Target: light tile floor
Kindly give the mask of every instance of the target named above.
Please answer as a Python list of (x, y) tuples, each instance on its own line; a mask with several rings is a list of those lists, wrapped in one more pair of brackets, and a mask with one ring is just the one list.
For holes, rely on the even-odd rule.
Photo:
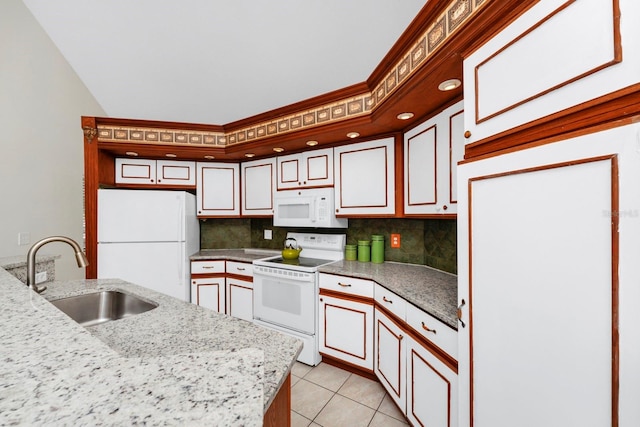
[(298, 427), (393, 427), (408, 426), (406, 421), (380, 383), (376, 382), (325, 363), (320, 363), (316, 368), (297, 362), (292, 369), (291, 383), (292, 387), (292, 400), (291, 427)]

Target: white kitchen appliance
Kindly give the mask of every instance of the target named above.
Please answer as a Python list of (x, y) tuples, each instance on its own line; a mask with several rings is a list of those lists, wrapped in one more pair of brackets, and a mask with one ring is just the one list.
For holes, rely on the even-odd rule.
[(190, 301), (190, 256), (199, 250), (199, 224), (196, 214), (196, 200), (194, 195), (183, 191), (104, 189), (99, 189), (98, 194), (98, 211), (97, 258), (98, 278), (119, 278), (186, 301)]
[(306, 189), (277, 191), (274, 196), (274, 213), (273, 226), (296, 227), (331, 228), (344, 228), (348, 227), (348, 219), (344, 218), (336, 218), (335, 211), (335, 190), (331, 187)]
[(294, 260), (283, 259), (281, 255), (253, 261), (254, 309), (254, 323), (282, 332), (300, 339), (305, 343), (297, 361), (314, 366), (322, 361), (318, 348), (318, 317), (317, 313), (319, 289), (318, 282), (318, 267), (343, 259), (346, 235), (338, 234), (321, 234), (288, 232), (287, 239), (293, 238), (302, 249), (299, 258)]

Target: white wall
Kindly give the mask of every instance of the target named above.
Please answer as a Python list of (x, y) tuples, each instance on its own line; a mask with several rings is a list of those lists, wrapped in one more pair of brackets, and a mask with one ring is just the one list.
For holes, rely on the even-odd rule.
[[(105, 116), (105, 113), (28, 10), (20, 0), (2, 0), (0, 6), (0, 148), (0, 257), (26, 254), (31, 244), (46, 236), (63, 234), (83, 244), (83, 229), (82, 225), (83, 207), (82, 181), (83, 173), (83, 136), (79, 120), (82, 115)], [(77, 269), (71, 248), (61, 243), (52, 243), (42, 248), (39, 253), (58, 254), (62, 256), (56, 263), (56, 279), (84, 278), (84, 269)], [(18, 246), (18, 232), (30, 232), (30, 244)]]

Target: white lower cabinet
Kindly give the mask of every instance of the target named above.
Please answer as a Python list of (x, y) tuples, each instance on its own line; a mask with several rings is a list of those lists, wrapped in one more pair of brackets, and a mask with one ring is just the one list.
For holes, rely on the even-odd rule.
[(249, 321), (253, 321), (253, 285), (252, 281), (246, 280), (242, 280), (235, 278), (226, 278), (226, 298), (227, 314), (239, 318)]
[(457, 427), (457, 395), (458, 391), (457, 382), (457, 374), (446, 365), (423, 345), (409, 335), (406, 340), (407, 371), (406, 415), (408, 420), (415, 426), (444, 427)]
[(374, 285), (373, 281), (322, 273), (319, 276), (320, 297), (319, 302), (319, 350), (321, 354), (329, 356), (373, 373), (373, 301)]
[(221, 313), (225, 313), (225, 277), (220, 277), (210, 278), (206, 277), (204, 278), (192, 278), (191, 283), (191, 299), (192, 303), (202, 306)]
[(319, 310), (319, 344), (320, 352), (373, 372), (373, 303), (365, 303), (337, 297), (321, 295)]
[(253, 297), (252, 264), (243, 262), (218, 260), (199, 260), (191, 262), (191, 302), (210, 309), (249, 321), (253, 321)]
[(377, 308), (375, 310), (375, 362), (374, 367), (375, 373), (382, 384), (399, 408), (404, 411), (406, 407), (406, 349), (405, 332), (382, 311)]

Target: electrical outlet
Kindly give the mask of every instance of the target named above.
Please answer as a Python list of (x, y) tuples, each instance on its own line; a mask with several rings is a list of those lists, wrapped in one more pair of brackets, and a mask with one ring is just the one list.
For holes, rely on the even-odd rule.
[(41, 272), (36, 273), (35, 280), (36, 284), (44, 282), (47, 280), (47, 272), (45, 271)]
[(401, 236), (400, 234), (391, 234), (391, 248), (400, 248)]
[(23, 245), (28, 245), (30, 242), (30, 233), (28, 232), (19, 232), (18, 235), (18, 245), (22, 246)]
[(264, 239), (267, 240), (272, 240), (272, 230), (266, 229), (264, 231)]

